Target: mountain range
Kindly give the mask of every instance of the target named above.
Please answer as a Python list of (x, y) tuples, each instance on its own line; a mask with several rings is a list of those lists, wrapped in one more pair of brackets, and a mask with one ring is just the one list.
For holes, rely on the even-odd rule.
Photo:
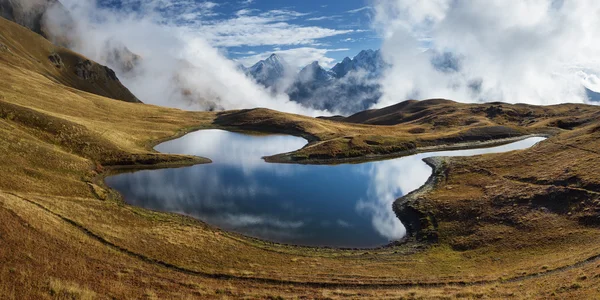
[[(219, 112), (191, 111), (114, 100), (135, 100), (113, 71), (87, 57), (57, 45), (33, 31), (0, 17), (0, 278), (1, 299), (171, 299), (242, 298), (252, 299), (317, 298), (480, 298), (599, 299), (600, 185), (600, 106), (573, 104), (546, 106), (501, 103), (467, 104), (442, 99), (410, 100), (383, 108), (359, 112), (348, 117), (316, 118), (261, 108)], [(400, 185), (381, 184), (380, 177), (413, 184), (414, 178), (399, 178), (401, 168), (417, 174), (422, 168), (412, 168), (408, 157), (356, 166), (378, 187), (363, 189), (367, 196), (386, 205), (365, 206), (387, 209), (366, 211), (365, 220), (349, 226), (334, 216), (320, 230), (343, 226), (351, 235), (375, 223), (368, 219), (385, 224), (391, 219), (403, 224), (408, 237), (374, 249), (302, 247), (247, 237), (176, 212), (166, 212), (172, 205), (150, 211), (129, 200), (131, 195), (110, 188), (104, 178), (126, 172), (170, 168), (166, 176), (178, 181), (199, 182), (199, 176), (180, 176), (172, 169), (212, 162), (204, 157), (156, 152), (153, 145), (199, 129), (226, 130), (258, 134), (241, 138), (256, 140), (250, 147), (274, 150), (263, 135), (284, 134), (306, 139), (307, 145), (295, 151), (263, 157), (273, 168), (274, 180), (263, 186), (250, 179), (265, 175), (265, 169), (252, 168), (261, 156), (251, 157), (246, 149), (225, 148), (223, 155), (249, 157), (242, 180), (225, 168), (225, 181), (207, 179), (206, 183), (238, 196), (255, 198), (273, 193), (272, 185), (302, 194), (303, 184), (284, 185), (280, 179), (289, 175), (293, 164), (364, 162), (422, 152), (490, 146), (535, 135), (550, 137), (529, 149), (477, 156), (427, 158), (428, 167), (415, 159), (431, 177), (421, 189), (398, 198), (389, 195), (389, 189)], [(290, 75), (292, 82), (322, 89), (381, 75), (359, 63), (367, 60), (346, 58), (331, 70), (314, 63)], [(116, 41), (100, 47), (108, 64), (125, 77), (142, 71), (146, 62)], [(202, 196), (193, 192), (188, 199), (158, 176), (157, 187), (142, 190), (156, 196), (155, 202), (169, 202), (170, 197), (191, 201)], [(347, 167), (296, 165), (324, 171), (308, 179), (331, 185), (331, 169), (335, 167), (334, 179), (346, 181)], [(177, 66), (181, 90), (196, 102), (195, 86), (185, 70), (196, 66), (182, 60)], [(347, 191), (339, 194), (323, 189), (332, 200), (317, 204), (341, 209), (340, 203), (364, 188), (347, 182)], [(264, 222), (262, 215), (232, 214), (227, 223), (244, 225)], [(259, 204), (270, 211), (274, 205), (293, 212), (303, 208), (290, 205), (282, 192), (280, 202), (264, 201)], [(270, 220), (287, 235), (297, 229), (276, 216)], [(204, 139), (184, 146), (211, 148), (218, 140)], [(449, 73), (460, 69), (460, 58), (442, 66)], [(36, 0), (0, 0), (0, 3), (31, 3)], [(213, 209), (224, 210), (230, 203), (221, 201)], [(262, 74), (270, 74), (270, 66), (262, 65)], [(208, 96), (208, 100), (219, 102), (217, 94)], [(212, 165), (198, 166), (200, 172)], [(129, 188), (140, 189), (135, 181)]]
[[(275, 93), (286, 93), (291, 100), (299, 103), (306, 107), (347, 115), (369, 108), (378, 101), (382, 94), (379, 82), (387, 66), (383, 61), (381, 51), (377, 50), (363, 50), (353, 58), (347, 57), (329, 69), (323, 67), (316, 61), (299, 70), (294, 70), (280, 55), (274, 54), (248, 68), (240, 66), (241, 70), (259, 84), (271, 89)], [(0, 0), (0, 16), (19, 24), (41, 35), (56, 45), (71, 49), (81, 42), (81, 35), (74, 34), (77, 28), (75, 19), (65, 7), (57, 0)], [(116, 85), (120, 92), (113, 97), (126, 101), (140, 102), (117, 78), (117, 74), (125, 79), (137, 74), (131, 71), (143, 61), (142, 57), (132, 52), (123, 44), (117, 41), (109, 40), (105, 44), (97, 61), (109, 66), (115, 70), (83, 60), (73, 62), (72, 71), (81, 80), (80, 85), (86, 86), (88, 91), (103, 95), (107, 93), (107, 89), (102, 86), (105, 82)], [(176, 96), (190, 103), (202, 103), (202, 109), (214, 110), (222, 108), (218, 99), (209, 99), (193, 92), (195, 87), (181, 79), (186, 75), (181, 72), (171, 78)], [(448, 53), (438, 53), (428, 50), (432, 65), (438, 70), (446, 73), (459, 72), (464, 58)], [(58, 66), (64, 66), (68, 54), (57, 51), (48, 59)], [(600, 93), (586, 87), (585, 92), (590, 101), (600, 102)], [(475, 94), (480, 93), (482, 82), (475, 80), (469, 86)], [(191, 64), (184, 62), (181, 69), (194, 68)]]
[(255, 64), (249, 68), (246, 68), (242, 65), (240, 65), (241, 70), (242, 70), (256, 80), (256, 82), (267, 87), (272, 87), (276, 86), (279, 81), (285, 76), (287, 70), (290, 68), (284, 60), (279, 56), (273, 53), (269, 58), (260, 61)]
[(376, 102), (381, 95), (378, 80), (386, 67), (379, 50), (363, 50), (352, 59), (347, 57), (330, 69), (325, 69), (316, 60), (295, 73), (280, 55), (273, 54), (266, 59), (260, 61), (248, 68), (240, 67), (247, 75), (258, 83), (277, 92), (284, 92), (288, 94), (291, 100), (310, 108), (333, 111), (341, 113), (350, 113), (366, 109)]

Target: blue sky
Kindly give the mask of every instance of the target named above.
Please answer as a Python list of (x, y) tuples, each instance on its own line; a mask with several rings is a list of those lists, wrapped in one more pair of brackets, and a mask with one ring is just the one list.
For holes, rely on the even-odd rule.
[(346, 56), (353, 57), (363, 49), (379, 49), (382, 41), (371, 28), (372, 9), (368, 0), (323, 1), (309, 0), (305, 1), (241, 0), (224, 1), (188, 0), (98, 0), (101, 6), (124, 10), (141, 11), (145, 14), (151, 13), (159, 16), (165, 22), (172, 23), (196, 32), (207, 40), (209, 44), (220, 49), (226, 56), (247, 66), (267, 57), (275, 51), (293, 66), (300, 67), (316, 60), (326, 67), (331, 67)]
[[(361, 50), (370, 48), (379, 49), (381, 41), (375, 33), (370, 29), (372, 11), (366, 0), (328, 1), (278, 1), (256, 0), (246, 6), (250, 9), (255, 9), (259, 12), (265, 12), (277, 10), (286, 10), (301, 13), (284, 21), (290, 25), (307, 28), (314, 27), (324, 28), (337, 30), (339, 32), (332, 32), (330, 36), (319, 38), (307, 43), (281, 45), (273, 44), (268, 44), (256, 46), (248, 46), (232, 47), (228, 48), (230, 57), (242, 59), (249, 56), (263, 55), (266, 53), (301, 48), (329, 49), (324, 55), (338, 62), (347, 56), (352, 57)], [(223, 9), (230, 14), (237, 9), (238, 1), (232, 1), (227, 9), (224, 5)], [(251, 59), (245, 59), (246, 64)]]

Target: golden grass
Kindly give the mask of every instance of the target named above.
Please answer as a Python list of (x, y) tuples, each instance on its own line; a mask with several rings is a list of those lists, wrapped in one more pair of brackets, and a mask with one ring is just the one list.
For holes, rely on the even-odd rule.
[[(306, 147), (290, 153), (271, 156), (266, 159), (273, 162), (319, 163), (359, 162), (366, 160), (407, 155), (422, 151), (479, 147), (481, 141), (491, 141), (529, 135), (551, 135), (561, 131), (557, 124), (564, 126), (579, 122), (585, 122), (593, 118), (598, 110), (586, 106), (568, 105), (559, 105), (551, 107), (539, 107), (527, 105), (461, 104), (447, 100), (435, 99), (423, 101), (406, 101), (413, 106), (406, 107), (398, 106), (409, 111), (390, 115), (400, 118), (395, 124), (376, 126), (352, 123), (357, 120), (368, 122), (391, 117), (372, 111), (369, 115), (358, 118), (353, 116), (342, 120), (342, 122), (283, 113), (266, 109), (257, 109), (219, 113), (215, 120), (216, 124), (233, 129), (242, 129), (291, 134), (304, 137), (310, 142)], [(505, 114), (491, 116), (489, 112), (490, 107)], [(390, 108), (380, 109), (389, 112)]]
[[(589, 298), (597, 295), (600, 274), (597, 261), (578, 264), (600, 253), (600, 233), (596, 225), (583, 222), (595, 214), (595, 195), (573, 203), (560, 201), (577, 189), (595, 192), (600, 181), (593, 170), (598, 168), (598, 123), (583, 124), (569, 131), (556, 128), (558, 120), (569, 118), (590, 119), (599, 115), (595, 107), (567, 105), (548, 108), (506, 106), (505, 110), (531, 110), (534, 117), (528, 125), (520, 125), (519, 117), (501, 116), (489, 119), (485, 113), (472, 110), (481, 106), (441, 102), (431, 103), (426, 115), (398, 125), (378, 126), (344, 123), (274, 112), (262, 109), (224, 113), (194, 112), (121, 102), (76, 89), (60, 74), (48, 70), (45, 60), (55, 48), (0, 19), (0, 41), (7, 49), (0, 51), (0, 260), (0, 294), (9, 299), (70, 297), (123, 298), (260, 298), (264, 299), (313, 298), (441, 298)], [(157, 142), (197, 129), (214, 128), (289, 133), (306, 137), (313, 142), (294, 156), (345, 157), (349, 155), (385, 154), (389, 147), (428, 146), (473, 136), (473, 128), (503, 126), (523, 132), (558, 132), (557, 136), (527, 151), (449, 160), (446, 180), (421, 199), (422, 208), (437, 217), (440, 243), (426, 248), (416, 243), (376, 250), (340, 250), (293, 247), (254, 240), (223, 231), (187, 217), (128, 206), (103, 185), (102, 177), (125, 166), (135, 169), (207, 162), (201, 158), (157, 153), (150, 148)], [(469, 116), (478, 120), (479, 125), (451, 121)], [(555, 210), (539, 209), (541, 204)]]
[(55, 299), (76, 300), (91, 300), (96, 298), (96, 293), (86, 288), (81, 288), (78, 284), (70, 282), (66, 282), (59, 280), (51, 279), (48, 286), (50, 295)]

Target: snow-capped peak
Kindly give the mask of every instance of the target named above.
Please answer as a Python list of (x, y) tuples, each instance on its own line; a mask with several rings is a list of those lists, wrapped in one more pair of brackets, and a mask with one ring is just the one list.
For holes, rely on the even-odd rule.
[(383, 61), (381, 55), (380, 50), (375, 51), (370, 49), (366, 50), (363, 50), (359, 53), (352, 59), (347, 57), (341, 62), (335, 65), (331, 70), (335, 75), (338, 78), (344, 77), (347, 74), (352, 71), (356, 71), (362, 69), (371, 73), (375, 75), (379, 74), (383, 65)]
[(287, 64), (285, 62), (281, 57), (276, 54), (271, 54), (267, 59), (259, 61), (254, 65), (246, 70), (246, 74), (250, 75), (252, 77), (259, 83), (267, 87), (275, 85), (276, 82), (285, 75), (285, 72)]
[(299, 80), (303, 82), (311, 82), (309, 81), (318, 82), (322, 82), (330, 80), (336, 75), (331, 71), (328, 71), (321, 67), (318, 61), (315, 61), (310, 64), (301, 70), (298, 75)]

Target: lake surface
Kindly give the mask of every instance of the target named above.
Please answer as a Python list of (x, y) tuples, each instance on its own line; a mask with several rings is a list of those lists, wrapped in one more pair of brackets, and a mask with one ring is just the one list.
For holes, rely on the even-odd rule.
[(467, 156), (528, 148), (545, 138), (531, 138), (503, 146), (481, 149), (425, 153), (401, 158), (359, 164), (325, 165), (266, 164), (261, 157), (292, 151), (303, 147), (307, 142), (302, 138), (280, 135), (256, 136), (217, 130), (204, 130), (189, 134), (179, 139), (164, 143), (156, 147), (159, 152), (195, 155), (210, 158), (214, 163), (182, 168), (142, 171), (113, 176), (106, 179), (107, 184), (121, 193), (129, 204), (155, 210), (173, 212), (188, 215), (224, 229), (271, 241), (301, 245), (341, 247), (377, 247), (402, 238), (405, 234), (405, 229), (392, 210), (393, 200), (422, 186), (431, 174), (431, 168), (421, 161), (424, 157), (439, 156)]

